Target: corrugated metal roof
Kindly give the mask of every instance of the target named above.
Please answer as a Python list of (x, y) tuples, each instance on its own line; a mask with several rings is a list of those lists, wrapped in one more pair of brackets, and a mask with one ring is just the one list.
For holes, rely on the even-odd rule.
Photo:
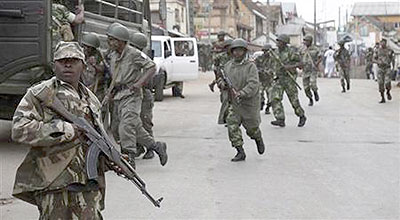
[(371, 16), (392, 15), (400, 15), (400, 2), (357, 2), (356, 4), (355, 2), (353, 9), (351, 13), (351, 16)]

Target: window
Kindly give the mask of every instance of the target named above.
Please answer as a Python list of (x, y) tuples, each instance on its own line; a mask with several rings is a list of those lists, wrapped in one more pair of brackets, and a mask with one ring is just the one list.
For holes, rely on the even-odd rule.
[(152, 41), (152, 46), (153, 56), (156, 57), (161, 57), (162, 53), (161, 52), (161, 42), (159, 41)]
[(369, 36), (368, 28), (369, 27), (365, 25), (365, 26), (360, 27), (360, 36), (366, 37)]
[(175, 52), (175, 56), (194, 56), (194, 45), (192, 41), (176, 41), (174, 42)]
[(180, 22), (180, 14), (179, 9), (175, 9), (175, 22)]

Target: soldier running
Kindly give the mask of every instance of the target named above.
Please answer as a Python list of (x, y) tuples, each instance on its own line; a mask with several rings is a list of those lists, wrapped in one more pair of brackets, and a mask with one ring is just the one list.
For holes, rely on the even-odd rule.
[(340, 47), (337, 51), (335, 51), (334, 57), (336, 62), (338, 63), (337, 67), (339, 68), (340, 80), (342, 88), (342, 93), (346, 93), (346, 84), (347, 86), (347, 90), (350, 90), (350, 55), (348, 51), (344, 46), (345, 45), (345, 41), (341, 39), (338, 43)]
[(377, 51), (377, 55), (374, 61), (375, 62), (376, 62), (379, 68), (378, 76), (378, 80), (379, 90), (381, 97), (381, 101), (378, 103), (384, 103), (386, 102), (384, 92), (385, 94), (385, 88), (386, 90), (387, 99), (391, 101), (392, 97), (390, 93), (391, 87), (391, 65), (393, 61), (394, 57), (394, 51), (391, 49), (387, 47), (387, 41), (386, 39), (382, 39), (380, 43), (380, 47)]
[[(274, 68), (273, 59), (272, 59), (270, 54), (273, 49), (272, 48), (270, 44), (265, 44), (262, 50), (264, 53), (256, 58), (255, 62), (258, 69), (259, 77), (261, 84), (260, 90), (261, 102), (260, 110), (263, 110), (264, 105), (266, 105), (265, 110), (265, 114), (270, 114), (271, 101), (272, 87), (272, 83), (274, 75)], [(265, 98), (264, 93), (266, 93), (267, 98), (267, 102), (265, 104)]]

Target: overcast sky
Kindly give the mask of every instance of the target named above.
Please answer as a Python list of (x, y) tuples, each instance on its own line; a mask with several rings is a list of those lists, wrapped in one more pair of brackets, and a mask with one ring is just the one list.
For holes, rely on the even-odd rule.
[[(339, 12), (339, 8), (341, 8), (341, 25), (343, 25), (345, 21), (346, 17), (346, 8), (348, 12), (348, 19), (351, 20), (351, 15), (352, 7), (355, 2), (400, 2), (400, 0), (387, 0), (389, 1), (381, 0), (316, 0), (317, 11), (317, 22), (329, 20), (336, 20), (336, 27), (338, 24)], [(292, 2), (296, 3), (297, 12), (299, 17), (303, 17), (306, 21), (313, 22), (314, 18), (314, 0), (270, 0), (270, 2)], [(267, 2), (267, 0), (258, 0), (261, 2)]]

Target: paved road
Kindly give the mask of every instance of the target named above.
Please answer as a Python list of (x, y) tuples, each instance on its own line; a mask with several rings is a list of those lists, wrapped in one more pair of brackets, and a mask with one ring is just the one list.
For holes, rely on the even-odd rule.
[[(238, 163), (229, 162), (236, 152), (230, 146), (225, 127), (216, 125), (219, 102), (218, 94), (209, 92), (207, 84), (212, 78), (211, 74), (203, 74), (199, 80), (184, 85), (185, 99), (172, 98), (169, 91), (164, 101), (156, 103), (155, 112), (155, 134), (157, 139), (168, 142), (169, 162), (166, 167), (160, 167), (157, 160), (148, 161), (138, 160), (138, 171), (147, 183), (149, 191), (154, 195), (165, 197), (161, 209), (156, 209), (128, 182), (111, 173), (107, 174), (106, 210), (102, 213), (106, 219), (132, 219), (136, 218), (171, 219), (204, 219), (217, 218), (232, 219), (247, 218), (315, 219), (326, 218), (341, 219), (345, 218), (400, 219), (399, 178), (400, 174), (399, 151), (400, 136), (399, 115), (399, 87), (393, 90), (394, 100), (383, 105), (378, 103), (379, 99), (376, 82), (364, 80), (353, 80), (352, 91), (341, 94), (338, 79), (319, 79), (321, 101), (312, 107), (308, 107), (306, 97), (301, 92), (301, 98), (308, 120), (304, 129), (296, 126), (298, 121), (289, 104), (285, 101), (287, 119), (285, 128), (271, 127), (269, 123), (273, 117), (269, 115), (262, 115), (261, 129), (268, 147), (266, 155), (258, 155), (253, 141), (245, 138), (246, 161)], [(0, 148), (1, 163), (1, 197), (7, 199), (10, 195), (16, 168), (23, 158), (27, 148), (4, 142)], [(37, 219), (37, 211), (35, 207), (17, 200), (12, 200), (10, 204), (0, 206), (0, 219)]]

